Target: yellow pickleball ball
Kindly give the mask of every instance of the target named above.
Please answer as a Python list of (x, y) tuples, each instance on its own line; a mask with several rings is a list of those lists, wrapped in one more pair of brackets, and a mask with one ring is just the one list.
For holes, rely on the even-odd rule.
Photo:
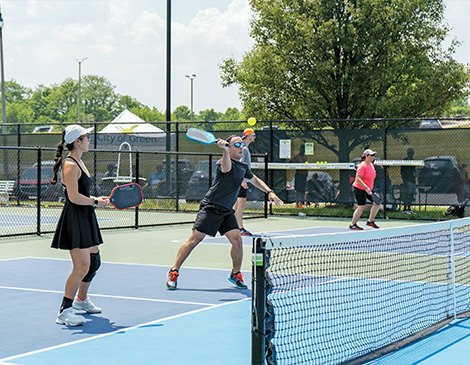
[(308, 164), (310, 162), (306, 161), (305, 164)]
[(247, 120), (249, 121), (247, 121), (250, 126), (254, 126), (256, 123), (256, 119), (253, 117), (252, 117)]

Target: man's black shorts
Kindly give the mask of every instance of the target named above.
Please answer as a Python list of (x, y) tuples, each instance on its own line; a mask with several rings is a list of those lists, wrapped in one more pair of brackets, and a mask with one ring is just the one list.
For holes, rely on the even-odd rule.
[(233, 209), (229, 211), (220, 210), (212, 206), (201, 206), (196, 218), (193, 228), (194, 229), (201, 233), (215, 237), (217, 233), (217, 231), (222, 235), (231, 230), (239, 228)]
[(242, 187), (241, 187), (239, 191), (238, 197), (241, 198), (245, 198), (247, 197), (247, 193), (248, 189), (246, 189)]
[(358, 188), (354, 187), (354, 192), (356, 197), (357, 205), (361, 206), (362, 205), (366, 205), (366, 199), (372, 202), (372, 196), (366, 193), (366, 191)]

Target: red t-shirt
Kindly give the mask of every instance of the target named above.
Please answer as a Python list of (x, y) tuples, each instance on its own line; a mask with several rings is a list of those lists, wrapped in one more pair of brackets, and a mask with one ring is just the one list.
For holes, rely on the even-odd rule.
[[(376, 175), (376, 173), (375, 168), (373, 164), (367, 165), (364, 160), (359, 166), (357, 169), (356, 173), (356, 177), (359, 176), (357, 175), (362, 176), (362, 180), (370, 190), (373, 190), (373, 185)], [(364, 190), (365, 190), (364, 187), (359, 184), (356, 179), (353, 184), (353, 186), (359, 189)]]

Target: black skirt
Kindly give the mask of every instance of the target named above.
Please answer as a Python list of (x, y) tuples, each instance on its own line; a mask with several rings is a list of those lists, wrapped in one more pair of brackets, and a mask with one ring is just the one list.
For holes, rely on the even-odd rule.
[(94, 208), (91, 206), (83, 206), (74, 204), (67, 199), (57, 225), (57, 228), (52, 241), (51, 248), (70, 250), (77, 248), (88, 248), (103, 243), (102, 237), (99, 228)]

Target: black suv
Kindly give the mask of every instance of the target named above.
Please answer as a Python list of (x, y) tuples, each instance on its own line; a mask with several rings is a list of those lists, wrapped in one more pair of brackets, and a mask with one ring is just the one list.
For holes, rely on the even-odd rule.
[(456, 157), (452, 156), (432, 156), (434, 157), (429, 157), (424, 160), (424, 165), (418, 172), (418, 181), (419, 185), (430, 187), (429, 193), (455, 193), (459, 195), (463, 194), (465, 190), (465, 185), (468, 184), (468, 175), (465, 164), (460, 163)]

